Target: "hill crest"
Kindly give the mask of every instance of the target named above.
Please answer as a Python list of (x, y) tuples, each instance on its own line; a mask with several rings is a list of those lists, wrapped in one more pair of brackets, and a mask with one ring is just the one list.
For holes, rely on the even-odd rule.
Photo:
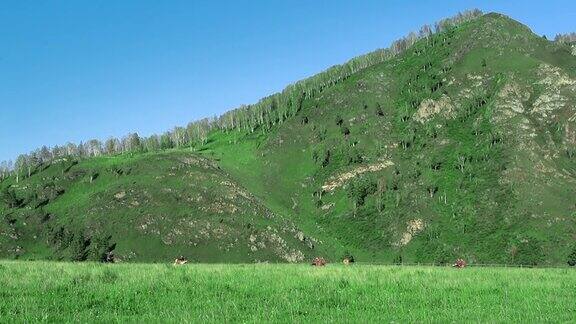
[[(315, 89), (293, 85), (287, 93), (266, 98), (249, 112), (224, 114), (216, 125), (206, 121), (154, 139), (156, 149), (146, 151), (147, 141), (131, 135), (122, 144), (130, 153), (38, 164), (0, 182), (4, 201), (0, 206), (4, 221), (0, 228), (0, 255), (27, 258), (91, 258), (112, 247), (121, 259), (156, 261), (168, 259), (170, 255), (184, 254), (203, 262), (247, 262), (270, 261), (299, 262), (320, 254), (334, 260), (349, 254), (366, 261), (447, 263), (460, 256), (473, 263), (562, 264), (570, 257), (576, 228), (576, 206), (572, 200), (576, 191), (576, 108), (576, 58), (569, 43), (547, 41), (506, 16), (491, 13), (471, 20), (474, 15), (457, 18), (435, 34), (424, 28), (421, 37), (412, 36), (395, 45), (404, 49), (374, 64), (344, 66), (352, 72), (339, 79), (340, 69), (317, 76)], [(199, 141), (188, 143), (190, 131)], [(89, 146), (88, 156), (96, 155), (94, 146)], [(197, 161), (192, 165), (182, 164), (182, 159)], [(200, 167), (193, 175), (187, 173)]]

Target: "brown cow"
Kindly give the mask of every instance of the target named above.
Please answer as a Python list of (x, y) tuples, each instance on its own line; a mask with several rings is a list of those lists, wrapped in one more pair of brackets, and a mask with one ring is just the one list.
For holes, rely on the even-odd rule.
[(324, 258), (320, 257), (317, 257), (313, 259), (312, 264), (314, 266), (324, 266), (328, 263), (327, 262)]
[(465, 268), (467, 265), (466, 261), (462, 259), (457, 259), (455, 263), (451, 266), (460, 269)]

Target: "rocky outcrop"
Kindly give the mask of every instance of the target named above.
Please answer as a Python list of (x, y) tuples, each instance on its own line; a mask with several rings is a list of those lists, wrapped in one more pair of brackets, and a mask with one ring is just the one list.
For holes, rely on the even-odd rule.
[(438, 115), (445, 117), (449, 117), (454, 110), (454, 106), (450, 97), (444, 95), (437, 100), (430, 99), (426, 99), (422, 101), (417, 111), (414, 116), (415, 120), (421, 123), (424, 123)]
[(331, 178), (328, 182), (323, 185), (322, 188), (325, 192), (329, 192), (334, 190), (340, 187), (350, 180), (364, 173), (369, 172), (376, 172), (384, 169), (395, 164), (391, 161), (383, 161), (376, 164), (360, 166), (352, 170)]

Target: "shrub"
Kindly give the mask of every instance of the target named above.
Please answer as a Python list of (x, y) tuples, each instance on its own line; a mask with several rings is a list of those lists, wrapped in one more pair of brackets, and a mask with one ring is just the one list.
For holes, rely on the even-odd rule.
[(341, 131), (343, 135), (348, 136), (350, 135), (350, 129), (347, 127), (345, 126), (341, 128)]
[(69, 247), (69, 256), (72, 261), (83, 261), (87, 260), (88, 254), (89, 251), (87, 249), (90, 244), (90, 240), (85, 238), (83, 234), (78, 233), (73, 236), (73, 238)]
[(330, 150), (326, 150), (324, 153), (321, 161), (322, 161), (321, 165), (323, 166), (321, 167), (327, 167), (330, 162), (331, 154)]
[(376, 192), (377, 186), (375, 182), (368, 179), (364, 177), (355, 180), (351, 182), (348, 186), (348, 190), (347, 194), (349, 198), (351, 198), (353, 202), (355, 207), (363, 205), (367, 196)]
[(115, 244), (111, 242), (112, 237), (110, 235), (102, 234), (97, 234), (99, 235), (94, 235), (90, 241), (91, 242), (87, 252), (87, 259), (94, 261), (107, 262), (109, 258), (110, 252), (115, 249)]
[(4, 188), (0, 193), (0, 199), (10, 208), (15, 208), (20, 206), (22, 202), (22, 200), (18, 198), (14, 190), (15, 189), (8, 188)]
[(347, 163), (348, 165), (361, 163), (363, 162), (363, 158), (360, 152), (356, 149), (351, 149), (346, 152), (347, 157)]
[(571, 253), (569, 254), (567, 262), (569, 266), (576, 266), (576, 243), (573, 248)]
[(513, 259), (515, 264), (531, 266), (534, 266), (542, 263), (544, 259), (544, 254), (542, 250), (541, 242), (535, 238), (529, 237), (531, 238), (524, 239), (514, 247), (516, 248), (513, 251)]

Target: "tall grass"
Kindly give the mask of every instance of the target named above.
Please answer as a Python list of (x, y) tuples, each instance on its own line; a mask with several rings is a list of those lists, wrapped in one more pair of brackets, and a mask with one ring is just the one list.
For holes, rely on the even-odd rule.
[(72, 321), (87, 322), (317, 322), (453, 322), (457, 321), (492, 322), (567, 322), (576, 319), (576, 272), (570, 269), (469, 268), (461, 270), (434, 267), (350, 266), (330, 265), (324, 268), (315, 268), (305, 265), (189, 265), (180, 267), (158, 264), (122, 264), (110, 265), (90, 263), (12, 262), (0, 262), (0, 322), (68, 322)]

